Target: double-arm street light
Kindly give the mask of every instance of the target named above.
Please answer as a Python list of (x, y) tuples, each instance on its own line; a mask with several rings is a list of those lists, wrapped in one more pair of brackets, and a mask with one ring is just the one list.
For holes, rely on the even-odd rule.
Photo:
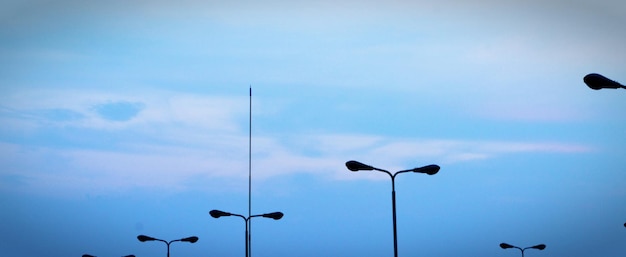
[(250, 256), (250, 244), (249, 225), (250, 219), (254, 217), (259, 217), (270, 218), (276, 220), (280, 219), (285, 215), (281, 212), (276, 212), (254, 215), (248, 217), (238, 214), (231, 213), (218, 210), (212, 210), (208, 213), (214, 218), (218, 218), (228, 216), (235, 216), (240, 217), (244, 220), (245, 224), (245, 256), (248, 257)]
[(595, 73), (592, 73), (585, 76), (584, 76), (583, 80), (586, 85), (590, 88), (595, 90), (604, 89), (614, 89), (621, 88), (626, 89), (626, 86), (623, 85), (617, 82), (607, 78), (599, 74)]
[(500, 246), (502, 249), (515, 248), (520, 250), (521, 252), (522, 257), (524, 257), (524, 251), (527, 249), (534, 249), (543, 250), (547, 247), (546, 246), (545, 244), (541, 244), (529, 247), (523, 248), (522, 248), (505, 243), (501, 243)]
[(358, 162), (358, 161), (351, 160), (351, 161), (346, 162), (346, 166), (349, 170), (354, 172), (362, 170), (374, 170), (386, 173), (391, 177), (392, 187), (392, 205), (393, 225), (394, 247), (394, 257), (398, 257), (397, 238), (396, 210), (395, 184), (395, 178), (398, 174), (408, 172), (422, 173), (430, 175), (434, 175), (440, 170), (440, 166), (434, 164), (416, 168), (406, 170), (402, 170), (392, 174), (391, 172)]
[(167, 257), (171, 256), (170, 255), (170, 245), (172, 242), (176, 242), (180, 241), (181, 242), (185, 242), (194, 243), (198, 241), (198, 237), (194, 236), (168, 241), (170, 242), (160, 239), (159, 239), (144, 235), (141, 235), (137, 236), (137, 239), (142, 242), (151, 241), (160, 241), (166, 243), (167, 247)]

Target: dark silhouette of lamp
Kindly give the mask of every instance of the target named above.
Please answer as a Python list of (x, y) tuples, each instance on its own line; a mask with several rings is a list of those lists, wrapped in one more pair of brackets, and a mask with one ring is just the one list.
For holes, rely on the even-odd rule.
[(394, 257), (398, 257), (397, 236), (396, 210), (395, 184), (395, 178), (397, 174), (408, 172), (422, 173), (430, 175), (434, 175), (440, 170), (440, 166), (433, 164), (421, 167), (405, 170), (399, 171), (393, 174), (389, 171), (377, 168), (354, 160), (349, 160), (345, 165), (349, 170), (354, 172), (362, 170), (374, 170), (383, 172), (387, 174), (391, 177), (392, 185), (392, 205), (393, 225), (394, 247)]
[(279, 220), (285, 215), (281, 212), (274, 212), (270, 213), (262, 214), (261, 216), (265, 218), (270, 218), (275, 220)]
[(254, 217), (259, 217), (270, 218), (275, 220), (279, 220), (285, 215), (281, 212), (274, 212), (262, 214), (254, 215), (247, 217), (240, 214), (236, 214), (228, 212), (217, 210), (212, 210), (208, 213), (214, 218), (217, 218), (229, 216), (235, 216), (240, 217), (244, 220), (245, 224), (245, 256), (248, 257), (250, 256), (250, 242), (249, 227), (250, 219)]
[(584, 76), (583, 80), (586, 85), (590, 88), (595, 90), (604, 89), (613, 89), (622, 88), (626, 89), (626, 86), (623, 85), (617, 82), (607, 78), (602, 75), (596, 73), (592, 73), (585, 76)]
[(212, 210), (209, 212), (210, 214), (213, 218), (217, 218), (225, 216), (232, 216), (232, 214), (227, 212), (225, 212), (218, 210)]
[(547, 247), (546, 246), (545, 244), (539, 244), (537, 245), (524, 248), (522, 248), (505, 243), (501, 243), (500, 246), (502, 249), (515, 248), (520, 250), (522, 255), (522, 257), (524, 257), (524, 251), (527, 249), (534, 249), (543, 250)]
[(170, 244), (173, 242), (185, 242), (194, 243), (198, 241), (198, 237), (194, 236), (169, 241), (169, 242), (164, 240), (144, 235), (140, 235), (136, 237), (140, 242), (153, 241), (160, 241), (166, 243), (167, 247), (167, 257), (171, 256), (170, 255)]
[[(346, 163), (346, 167), (350, 170), (354, 172), (362, 170), (375, 170), (384, 172), (389, 173), (388, 171), (380, 169), (374, 167), (357, 161), (352, 160), (347, 162)], [(433, 165), (429, 165), (425, 166), (397, 172), (396, 174), (406, 172), (425, 173), (423, 174), (433, 175), (437, 173), (440, 169), (441, 168), (437, 165), (431, 164)]]

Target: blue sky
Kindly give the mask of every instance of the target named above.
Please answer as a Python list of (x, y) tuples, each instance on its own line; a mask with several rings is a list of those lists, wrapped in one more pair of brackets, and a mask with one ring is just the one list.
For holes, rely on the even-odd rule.
[(438, 163), (442, 169), (437, 175), (403, 174), (396, 177), (399, 255), (404, 256), (519, 256), (519, 251), (499, 249), (501, 241), (522, 247), (545, 243), (545, 251), (527, 250), (526, 256), (626, 256), (626, 115), (626, 90), (591, 90), (582, 83), (583, 76), (594, 71), (621, 82), (626, 81), (626, 33), (623, 1), (355, 1), (186, 1), (3, 1), (0, 5), (0, 205), (0, 256), (79, 256), (86, 253), (98, 256), (157, 256), (165, 253), (164, 243), (136, 241), (139, 233), (168, 240), (194, 235), (200, 238), (196, 244), (172, 243), (171, 256), (244, 256), (244, 223), (237, 217), (211, 218), (208, 213), (212, 208), (242, 214), (248, 213), (248, 143), (249, 87), (252, 87), (252, 214), (281, 211), (286, 216), (278, 221), (254, 217), (252, 224), (252, 255), (257, 256), (393, 256), (393, 246), (389, 176), (379, 172), (348, 172), (344, 163), (352, 159), (392, 171)]

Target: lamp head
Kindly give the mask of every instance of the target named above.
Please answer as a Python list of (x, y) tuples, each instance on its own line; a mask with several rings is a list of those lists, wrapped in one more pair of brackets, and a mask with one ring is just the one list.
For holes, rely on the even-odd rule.
[(218, 210), (212, 210), (209, 212), (212, 217), (214, 218), (218, 218), (224, 216), (230, 216), (233, 214), (226, 212), (225, 212)]
[(199, 238), (195, 236), (190, 236), (192, 237), (188, 237), (186, 238), (180, 239), (180, 241), (193, 243), (197, 242)]
[(83, 254), (82, 257), (97, 257), (92, 255), (87, 254)]
[(422, 167), (413, 169), (412, 171), (415, 172), (420, 173), (424, 173), (429, 175), (433, 175), (437, 173), (440, 169), (440, 166), (433, 164)]
[(587, 75), (583, 78), (585, 85), (586, 83), (589, 88), (596, 90), (607, 88), (615, 89), (619, 88), (624, 87), (624, 86), (617, 82), (607, 78), (599, 74), (595, 73), (592, 73)]
[(352, 160), (347, 162), (346, 163), (346, 167), (350, 170), (355, 172), (361, 170), (374, 170), (374, 167), (361, 163), (357, 161)]
[(140, 235), (136, 237), (138, 238), (137, 239), (142, 242), (151, 241), (158, 240), (155, 238), (144, 235)]
[(545, 244), (538, 244), (540, 245), (536, 245), (528, 248), (538, 249), (539, 250), (543, 250), (547, 247), (546, 246)]
[(262, 215), (262, 217), (269, 218), (273, 218), (271, 219), (278, 220), (280, 219), (285, 215), (281, 212), (273, 212), (271, 213), (267, 213)]
[(122, 256), (125, 257), (135, 257), (135, 255), (128, 255), (126, 256)]
[(511, 245), (506, 243), (501, 243), (500, 246), (502, 249), (514, 248), (515, 247)]

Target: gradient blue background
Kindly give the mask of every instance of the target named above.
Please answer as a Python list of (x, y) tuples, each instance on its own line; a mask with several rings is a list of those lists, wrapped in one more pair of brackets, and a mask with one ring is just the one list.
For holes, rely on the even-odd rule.
[(283, 220), (255, 218), (252, 223), (252, 255), (257, 256), (393, 256), (393, 249), (389, 177), (379, 172), (349, 172), (344, 163), (352, 159), (393, 171), (433, 164), (442, 166), (438, 175), (403, 174), (396, 178), (399, 256), (519, 256), (517, 249), (502, 250), (498, 246), (502, 241), (522, 247), (545, 243), (545, 251), (527, 250), (526, 256), (566, 257), (626, 257), (626, 90), (589, 90), (581, 78), (592, 71), (622, 82), (626, 81), (626, 2), (618, 1), (258, 1), (113, 1), (1, 1), (0, 15), (0, 256), (20, 257), (43, 256), (165, 256), (165, 244), (135, 240), (139, 233), (168, 240), (195, 235), (201, 239), (195, 244), (172, 243), (171, 256), (244, 256), (244, 222), (237, 217), (211, 218), (208, 213), (212, 208), (242, 214), (248, 213), (248, 143), (249, 87), (252, 86), (252, 214), (283, 211)]

